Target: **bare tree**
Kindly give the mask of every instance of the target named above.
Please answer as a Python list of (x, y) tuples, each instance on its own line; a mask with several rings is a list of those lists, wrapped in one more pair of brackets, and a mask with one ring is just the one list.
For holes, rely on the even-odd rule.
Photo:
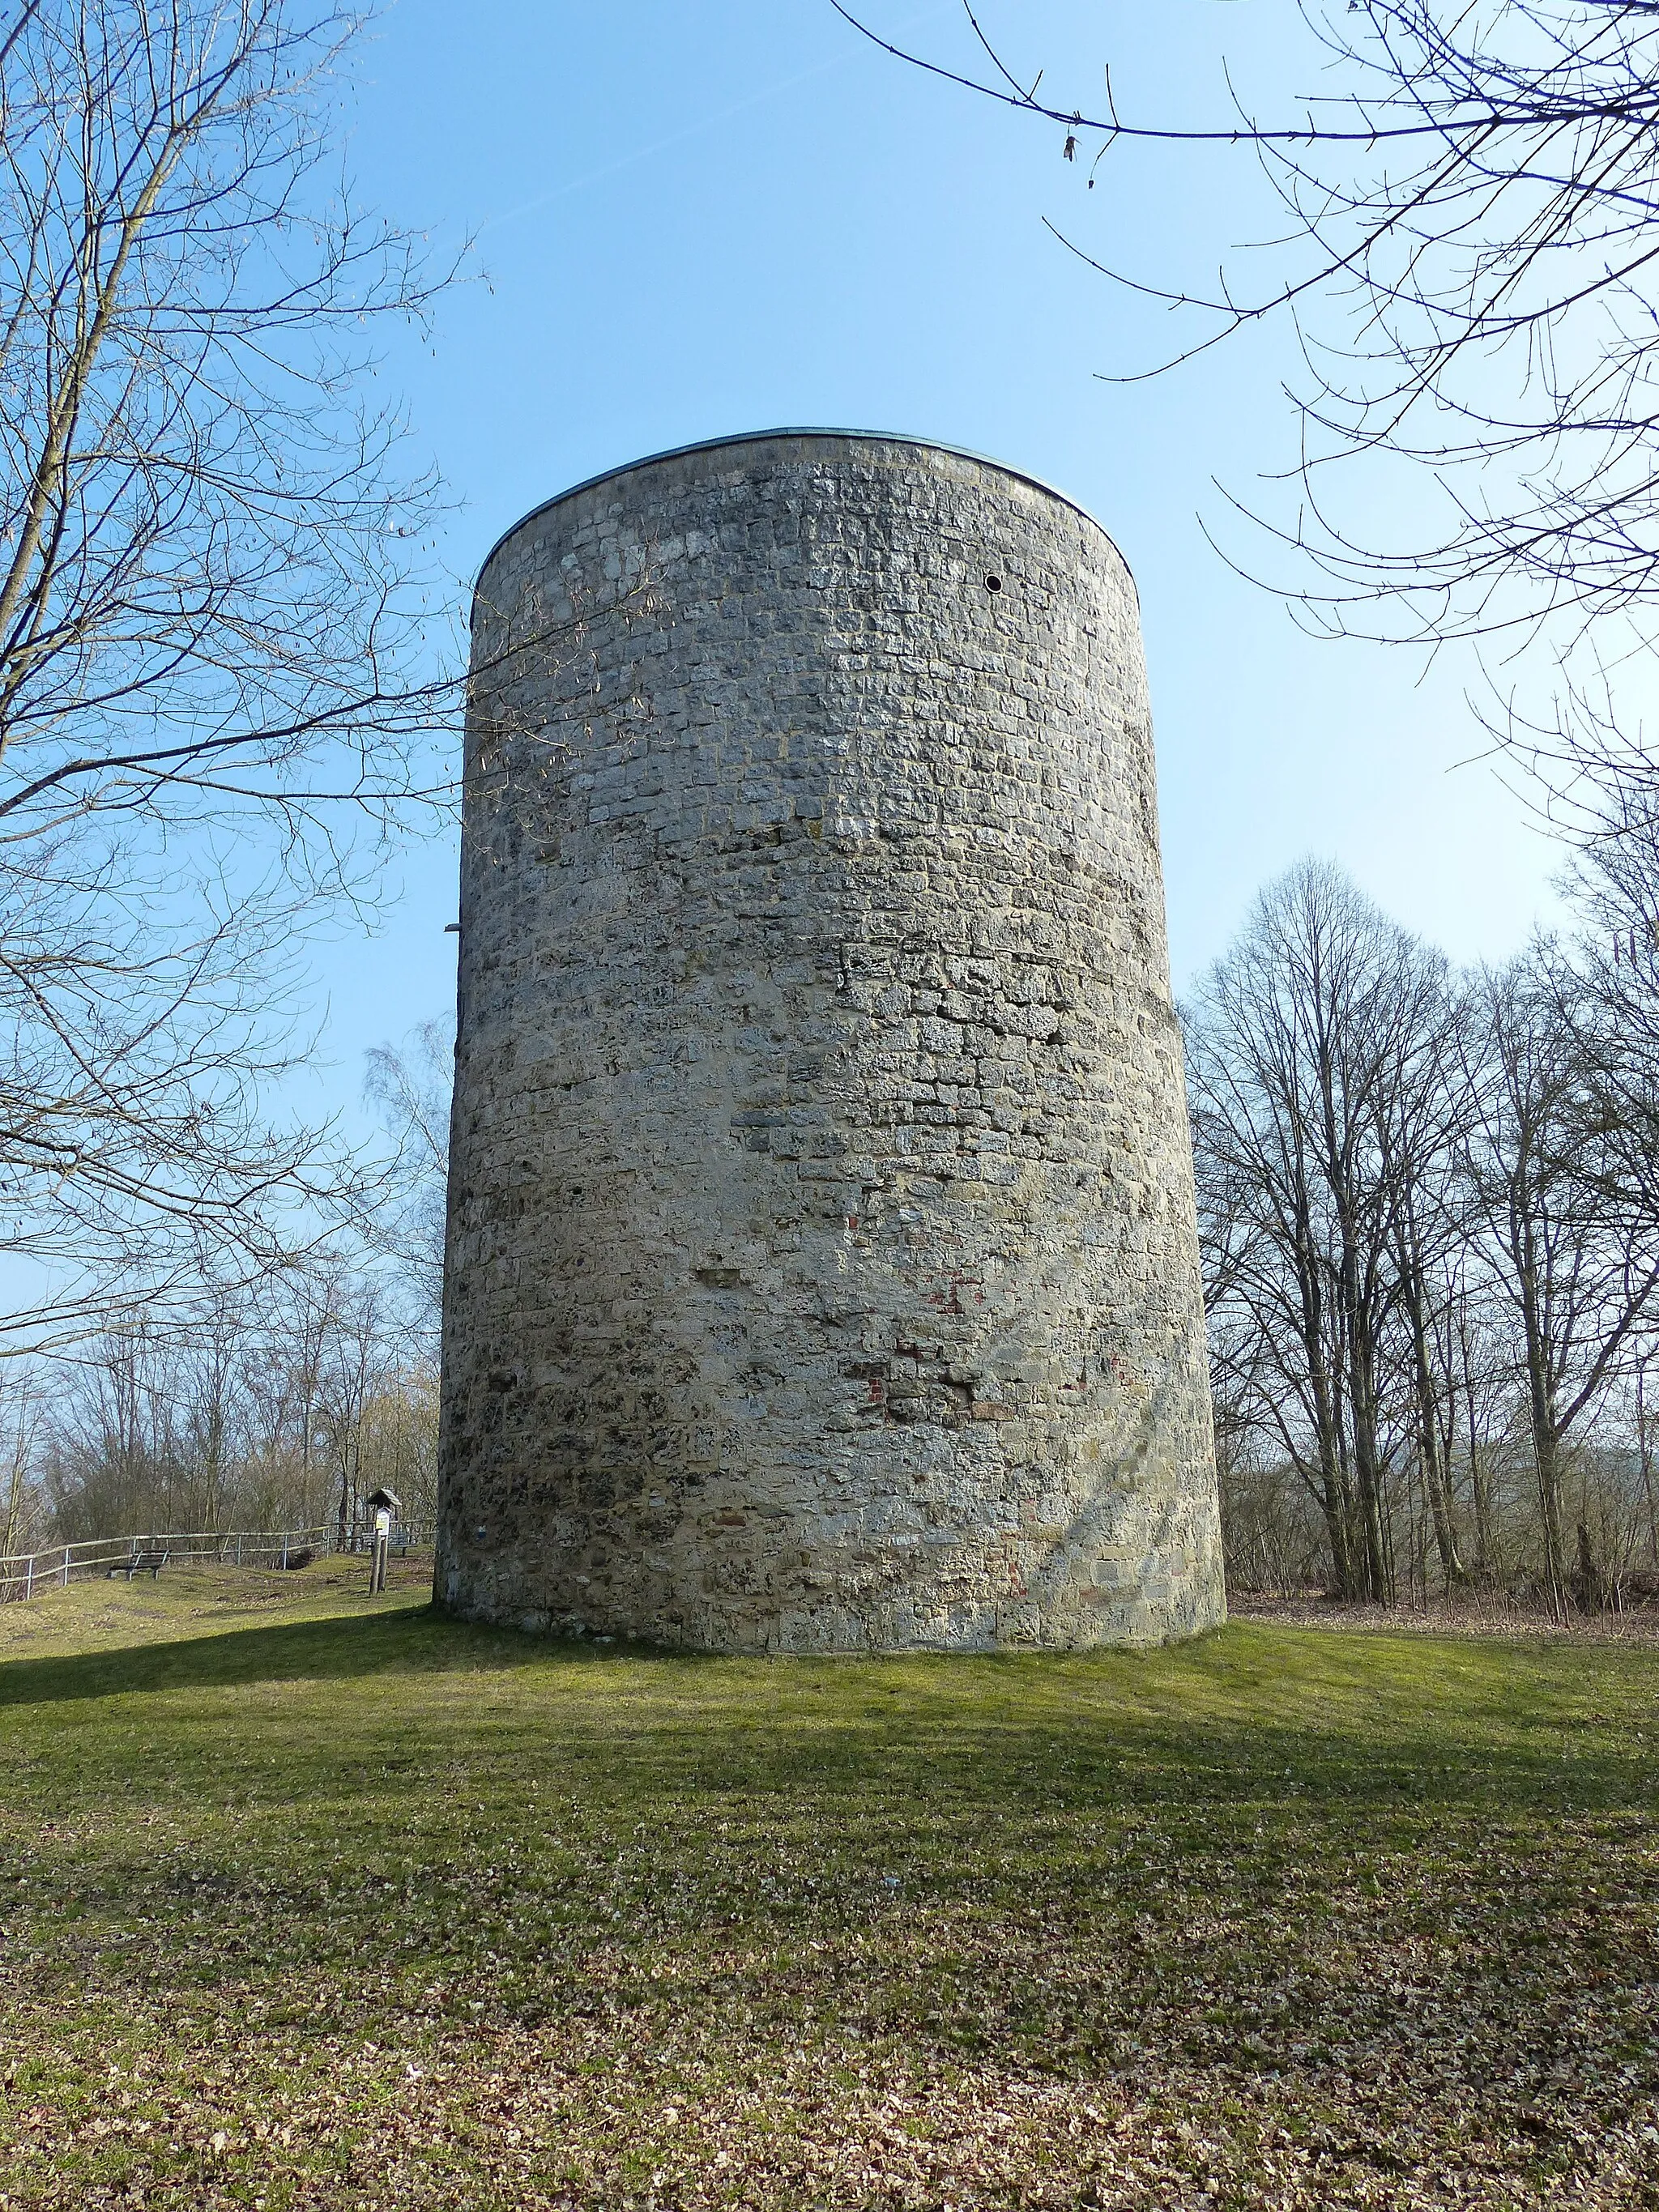
[(40, 1494), (59, 1541), (158, 1531), (315, 1528), (331, 1516), (343, 1536), (356, 1524), (362, 1496), (383, 1482), (418, 1516), (432, 1510), (436, 1442), (436, 1373), (432, 1363), (410, 1359), (406, 1324), (374, 1256), (336, 1255), (295, 1283), (291, 1270), (185, 1316), (173, 1310), (132, 1316), (53, 1364), (41, 1413), (24, 1406), (15, 1459), (21, 1495)]
[(442, 1297), (450, 1114), (454, 1078), (454, 1024), (453, 1016), (423, 1022), (401, 1048), (377, 1046), (368, 1055), (366, 1094), (378, 1109), (395, 1149), (392, 1187), (380, 1212), (381, 1243), (404, 1267), (414, 1295), (416, 1330), (429, 1346), (435, 1346)]
[(1638, 1476), (1646, 1525), (1647, 1563), (1655, 1574), (1659, 1574), (1659, 1482), (1656, 1479), (1654, 1445), (1656, 1416), (1650, 1403), (1650, 1380), (1652, 1346), (1644, 1344), (1633, 1364), (1632, 1423), (1636, 1440)]
[(314, 1421), (321, 1434), (334, 1473), (338, 1536), (343, 1546), (349, 1528), (357, 1522), (365, 1487), (362, 1479), (365, 1443), (372, 1406), (386, 1387), (395, 1364), (388, 1352), (385, 1288), (370, 1277), (350, 1282), (334, 1308), (334, 1325), (327, 1343)]
[(1611, 1200), (1659, 1230), (1659, 805), (1626, 807), (1622, 835), (1595, 839), (1577, 853), (1569, 880), (1581, 921), (1576, 943), (1552, 968), (1560, 1017), (1571, 1030), (1580, 1062), (1585, 1131)]
[[(1460, 1437), (1468, 1522), (1474, 1532), (1473, 1573), (1488, 1585), (1499, 1583), (1512, 1564), (1504, 1548), (1507, 1522), (1501, 1485), (1515, 1455), (1513, 1445), (1522, 1396), (1520, 1371), (1507, 1310), (1491, 1295), (1489, 1273), (1480, 1267), (1471, 1245), (1462, 1249), (1450, 1295), (1440, 1310), (1437, 1364), (1447, 1386), (1446, 1462), (1455, 1499)], [(1473, 1231), (1473, 1218), (1466, 1214), (1465, 1227)]]
[(1470, 1362), (1478, 1335), (1474, 1327), (1476, 1213), (1470, 1202), (1465, 1158), (1469, 1105), (1462, 1076), (1461, 1040), (1471, 1012), (1463, 987), (1449, 983), (1437, 956), (1429, 956), (1443, 982), (1426, 1025), (1405, 1024), (1395, 1091), (1400, 1106), (1382, 1110), (1381, 1145), (1395, 1185), (1390, 1227), (1396, 1291), (1390, 1356), (1397, 1365), (1412, 1460), (1447, 1591), (1465, 1581), (1468, 1572), (1460, 1535), (1455, 1468), (1461, 1426), (1476, 1437)]
[(1465, 1039), (1469, 1097), (1468, 1172), (1494, 1284), (1511, 1310), (1518, 1331), (1542, 1532), (1545, 1576), (1552, 1607), (1565, 1618), (1571, 1556), (1562, 1507), (1569, 1437), (1592, 1413), (1636, 1344), (1659, 1291), (1659, 1250), (1651, 1225), (1617, 1201), (1586, 1100), (1584, 1068), (1573, 1025), (1563, 1016), (1564, 984), (1547, 947), (1480, 980), (1479, 1021)]
[[(1243, 252), (1227, 239), (1218, 279), (1107, 260), (1067, 236), (1090, 265), (1186, 318), (1175, 362), (1278, 318), (1292, 326), (1292, 367), (1285, 384), (1301, 444), (1288, 476), (1295, 503), (1258, 516), (1297, 557), (1279, 586), (1313, 629), (1403, 637), (1433, 648), (1455, 637), (1541, 634), (1555, 652), (1585, 647), (1588, 669), (1565, 677), (1553, 708), (1514, 708), (1509, 678), (1492, 726), (1578, 828), (1615, 827), (1625, 791), (1659, 784), (1659, 760), (1610, 699), (1601, 672), (1647, 647), (1648, 618), (1659, 596), (1659, 4), (1638, 0), (1310, 0), (1298, 12), (1310, 35), (1311, 93), (1286, 85), (1263, 112), (1233, 97), (1231, 115), (1155, 118), (1127, 110), (1108, 76), (1104, 105), (1065, 100), (1042, 55), (1016, 59), (979, 0), (963, 0), (981, 67), (951, 68), (884, 37), (866, 11), (831, 0), (839, 13), (889, 52), (1056, 131), (1073, 173), (1089, 180), (1149, 143), (1189, 149), (1231, 146), (1259, 162), (1275, 206), (1274, 237)], [(1394, 462), (1412, 471), (1412, 500), (1378, 498), (1377, 467)], [(1609, 615), (1631, 618), (1615, 642), (1604, 629)]]
[(26, 1370), (15, 1370), (4, 1400), (7, 1418), (6, 1460), (3, 1462), (5, 1505), (0, 1525), (0, 1557), (13, 1556), (32, 1548), (39, 1510), (35, 1482), (35, 1449), (41, 1410), (34, 1377)]
[(341, 1256), (325, 1249), (269, 1279), (263, 1302), (264, 1322), (254, 1383), (260, 1407), (260, 1429), (269, 1459), (280, 1468), (294, 1452), (301, 1519), (307, 1526), (321, 1523), (331, 1478), (322, 1413), (327, 1368), (337, 1330), (352, 1302), (356, 1270)]
[(1257, 1006), (1251, 963), (1235, 955), (1218, 965), (1182, 1012), (1215, 1395), (1229, 1408), (1225, 1432), (1237, 1460), (1245, 1424), (1257, 1423), (1297, 1469), (1324, 1516), (1336, 1589), (1354, 1595), (1364, 1587), (1353, 1543), (1354, 1503), (1341, 1400), (1342, 1345), (1323, 1259), (1323, 1224), (1316, 1173), (1304, 1128), (1297, 1053), (1271, 994)]
[[(342, 64), (360, 18), (319, 0), (19, 0), (0, 29), (0, 998), (10, 1042), (0, 1065), (0, 1155), (6, 1244), (52, 1262), (61, 1279), (52, 1318), (73, 1332), (119, 1306), (140, 1276), (152, 1297), (233, 1250), (253, 1271), (280, 1255), (283, 1207), (314, 1206), (341, 1179), (319, 1132), (268, 1126), (260, 1093), (288, 1062), (296, 934), (308, 913), (363, 896), (382, 842), (410, 802), (439, 796), (448, 773), (434, 748), (452, 701), (452, 671), (422, 662), (420, 541), (434, 512), (431, 477), (405, 465), (398, 410), (365, 401), (376, 325), (423, 313), (435, 289), (409, 237), (355, 210), (336, 157)], [(14, 1337), (39, 1340), (40, 1314), (13, 1317)]]
[(1382, 1494), (1390, 1462), (1389, 1356), (1402, 1303), (1402, 1255), (1421, 1255), (1430, 1164), (1448, 1146), (1445, 1065), (1452, 1011), (1443, 962), (1389, 921), (1334, 868), (1308, 862), (1264, 893), (1239, 940), (1201, 982), (1186, 1012), (1189, 1085), (1212, 1319), (1229, 1386), (1254, 1396), (1259, 1419), (1303, 1474), (1325, 1516), (1337, 1587), (1343, 1594), (1386, 1601), (1393, 1585)]
[(1389, 923), (1333, 870), (1307, 863), (1264, 892), (1243, 932), (1184, 1008), (1198, 1192), (1231, 1561), (1280, 1580), (1296, 1551), (1297, 1511), (1287, 1476), (1320, 1508), (1337, 1593), (1375, 1601), (1427, 1589), (1431, 1559), (1447, 1592), (1465, 1582), (1541, 1589), (1556, 1619), (1617, 1593), (1659, 1544), (1646, 1385), (1659, 1324), (1659, 1204), (1649, 1065), (1647, 969), (1589, 930), (1571, 957), (1551, 943), (1454, 988), (1441, 960)]
[(43, 1437), (42, 1474), (56, 1528), (66, 1542), (137, 1531), (158, 1521), (163, 1527), (189, 1515), (186, 1501), (179, 1496), (181, 1462), (174, 1431), (174, 1407), (167, 1375), (168, 1344), (140, 1315), (117, 1324), (79, 1359), (74, 1383), (57, 1392), (57, 1402)]

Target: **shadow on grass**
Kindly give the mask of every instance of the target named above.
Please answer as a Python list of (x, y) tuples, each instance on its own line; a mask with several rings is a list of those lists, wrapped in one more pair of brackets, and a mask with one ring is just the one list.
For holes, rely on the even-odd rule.
[(561, 1656), (592, 1663), (601, 1656), (581, 1645), (556, 1644), (468, 1626), (428, 1607), (355, 1616), (250, 1627), (78, 1654), (0, 1661), (0, 1709), (185, 1689), (209, 1689), (264, 1682), (356, 1680), (378, 1674), (477, 1668), (499, 1669), (545, 1663)]
[[(1248, 1805), (1290, 1814), (1389, 1808), (1411, 1815), (1436, 1804), (1610, 1812), (1650, 1810), (1659, 1790), (1659, 1768), (1631, 1725), (1651, 1704), (1650, 1668), (1601, 1661), (1612, 1704), (1584, 1728), (1583, 1658), (1516, 1655), (1401, 1638), (1398, 1649), (1322, 1632), (1226, 1632), (1164, 1654), (819, 1661), (741, 1662), (619, 1643), (605, 1648), (459, 1622), (429, 1606), (237, 1629), (83, 1653), (0, 1661), (0, 1711), (27, 1712), (102, 1698), (278, 1684), (540, 1673), (507, 1715), (420, 1722), (437, 1736), (471, 1725), (488, 1760), (501, 1728), (511, 1729), (526, 1773), (541, 1759), (632, 1789), (698, 1799), (738, 1790), (803, 1802), (822, 1794), (973, 1806), (1187, 1805), (1195, 1813)], [(206, 1708), (182, 1710), (181, 1725), (217, 1727)], [(626, 1662), (613, 1702), (603, 1676)], [(749, 1672), (768, 1668), (764, 1695)]]

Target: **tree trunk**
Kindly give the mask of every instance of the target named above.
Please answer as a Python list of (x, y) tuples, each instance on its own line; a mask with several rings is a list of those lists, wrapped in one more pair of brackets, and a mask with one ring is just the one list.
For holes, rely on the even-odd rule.
[(1552, 1617), (1565, 1624), (1571, 1617), (1566, 1577), (1560, 1498), (1559, 1440), (1547, 1414), (1534, 1411), (1534, 1441), (1544, 1545), (1546, 1587)]
[(1419, 1451), (1426, 1502), (1432, 1525), (1445, 1588), (1448, 1591), (1468, 1578), (1456, 1541), (1447, 1455), (1442, 1451), (1438, 1401), (1435, 1388), (1420, 1267), (1413, 1258), (1407, 1269), (1407, 1305), (1413, 1338)]
[(1392, 1601), (1392, 1583), (1382, 1524), (1380, 1472), (1377, 1459), (1374, 1364), (1361, 1323), (1353, 1328), (1350, 1364), (1350, 1393), (1357, 1492), (1364, 1567), (1365, 1596), (1372, 1602), (1386, 1605)]
[(1334, 1453), (1328, 1447), (1322, 1454), (1321, 1477), (1321, 1503), (1332, 1556), (1333, 1578), (1336, 1595), (1346, 1601), (1358, 1596), (1350, 1540), (1350, 1507)]
[(1648, 1541), (1650, 1565), (1659, 1571), (1659, 1510), (1656, 1510), (1650, 1434), (1645, 1407), (1645, 1361), (1638, 1363), (1637, 1372), (1637, 1421), (1641, 1474), (1648, 1521)]
[(1314, 1408), (1319, 1462), (1319, 1495), (1330, 1547), (1335, 1595), (1349, 1601), (1361, 1595), (1352, 1535), (1352, 1503), (1344, 1467), (1340, 1420), (1330, 1367), (1326, 1358), (1322, 1330), (1324, 1307), (1304, 1273), (1303, 1291), (1304, 1346)]

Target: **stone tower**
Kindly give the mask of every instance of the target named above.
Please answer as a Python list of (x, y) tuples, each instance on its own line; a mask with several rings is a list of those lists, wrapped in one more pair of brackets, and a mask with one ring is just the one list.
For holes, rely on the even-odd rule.
[(968, 1650), (1155, 1643), (1217, 1623), (1224, 1607), (1191, 1164), (1167, 960), (1149, 717), (1133, 581), (1112, 542), (1078, 506), (1014, 469), (906, 438), (794, 429), (715, 441), (639, 462), (555, 498), (508, 532), (483, 568), (475, 608), (444, 1348), (438, 1601), (466, 1616), (729, 1650)]

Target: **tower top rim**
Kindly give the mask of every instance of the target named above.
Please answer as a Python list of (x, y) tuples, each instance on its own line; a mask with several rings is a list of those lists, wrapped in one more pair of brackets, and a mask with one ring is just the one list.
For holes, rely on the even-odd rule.
[(501, 532), (478, 567), (475, 591), (505, 545), (521, 531), (558, 506), (608, 483), (668, 462), (734, 447), (790, 440), (823, 440), (863, 446), (902, 446), (965, 459), (1026, 484), (1071, 508), (1104, 538), (1121, 562), (1139, 599), (1133, 570), (1114, 538), (1095, 514), (1077, 498), (1027, 469), (950, 441), (909, 433), (819, 426), (781, 426), (695, 441), (639, 457), (595, 473), (540, 501)]

